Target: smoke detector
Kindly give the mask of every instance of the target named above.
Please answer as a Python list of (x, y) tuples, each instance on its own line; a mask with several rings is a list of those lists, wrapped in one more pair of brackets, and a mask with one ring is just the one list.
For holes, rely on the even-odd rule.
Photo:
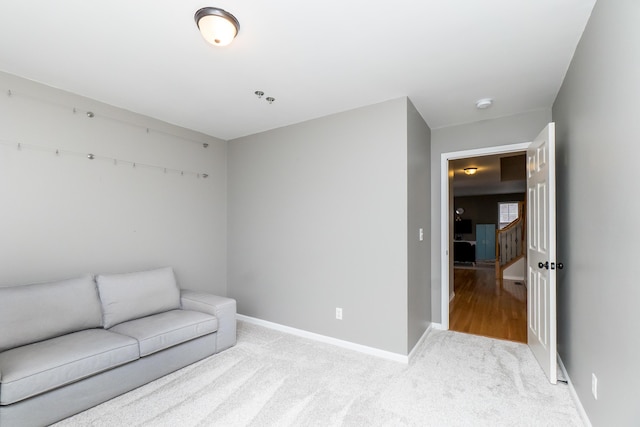
[(476, 108), (479, 109), (486, 109), (492, 106), (493, 102), (493, 99), (489, 98), (484, 98), (477, 101), (476, 102)]

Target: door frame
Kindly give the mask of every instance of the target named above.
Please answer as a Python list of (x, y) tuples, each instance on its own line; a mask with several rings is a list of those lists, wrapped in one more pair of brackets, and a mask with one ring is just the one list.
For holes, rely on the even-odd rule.
[(441, 206), (441, 264), (440, 268), (441, 272), (441, 329), (445, 330), (449, 330), (449, 310), (450, 296), (449, 292), (451, 279), (449, 273), (451, 265), (451, 255), (449, 251), (450, 243), (449, 225), (450, 227), (449, 215), (452, 210), (449, 199), (450, 195), (449, 186), (450, 181), (449, 170), (449, 161), (454, 160), (473, 157), (489, 155), (504, 154), (526, 151), (531, 142), (504, 145), (443, 153), (441, 155), (441, 198), (440, 202)]

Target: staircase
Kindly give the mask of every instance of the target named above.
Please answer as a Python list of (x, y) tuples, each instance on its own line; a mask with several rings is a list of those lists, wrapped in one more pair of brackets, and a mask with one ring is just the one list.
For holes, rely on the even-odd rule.
[(496, 230), (496, 279), (503, 279), (504, 270), (519, 260), (525, 257), (526, 253), (525, 246), (526, 242), (525, 211), (525, 206), (524, 202), (519, 202), (518, 211), (518, 218), (503, 229)]

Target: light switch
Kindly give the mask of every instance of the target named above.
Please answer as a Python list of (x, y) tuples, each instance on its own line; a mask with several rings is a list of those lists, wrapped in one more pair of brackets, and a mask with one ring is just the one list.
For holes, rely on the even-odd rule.
[(419, 231), (419, 241), (423, 241), (424, 239), (424, 237), (423, 228), (420, 228)]

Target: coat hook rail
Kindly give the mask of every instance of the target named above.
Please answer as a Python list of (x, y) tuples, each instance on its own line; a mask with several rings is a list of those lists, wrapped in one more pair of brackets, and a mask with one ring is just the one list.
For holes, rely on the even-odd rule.
[(85, 153), (68, 150), (55, 149), (43, 146), (31, 144), (25, 144), (21, 142), (13, 142), (4, 140), (0, 140), (0, 145), (8, 147), (13, 147), (20, 151), (29, 150), (53, 153), (57, 157), (64, 155), (70, 155), (78, 157), (84, 157), (90, 160), (105, 160), (113, 163), (114, 166), (123, 165), (129, 165), (136, 169), (139, 167), (149, 169), (156, 169), (166, 173), (180, 174), (180, 176), (189, 175), (198, 178), (206, 178), (210, 175), (206, 173), (190, 171), (181, 169), (175, 169), (163, 166), (148, 164), (99, 155), (94, 153)]

